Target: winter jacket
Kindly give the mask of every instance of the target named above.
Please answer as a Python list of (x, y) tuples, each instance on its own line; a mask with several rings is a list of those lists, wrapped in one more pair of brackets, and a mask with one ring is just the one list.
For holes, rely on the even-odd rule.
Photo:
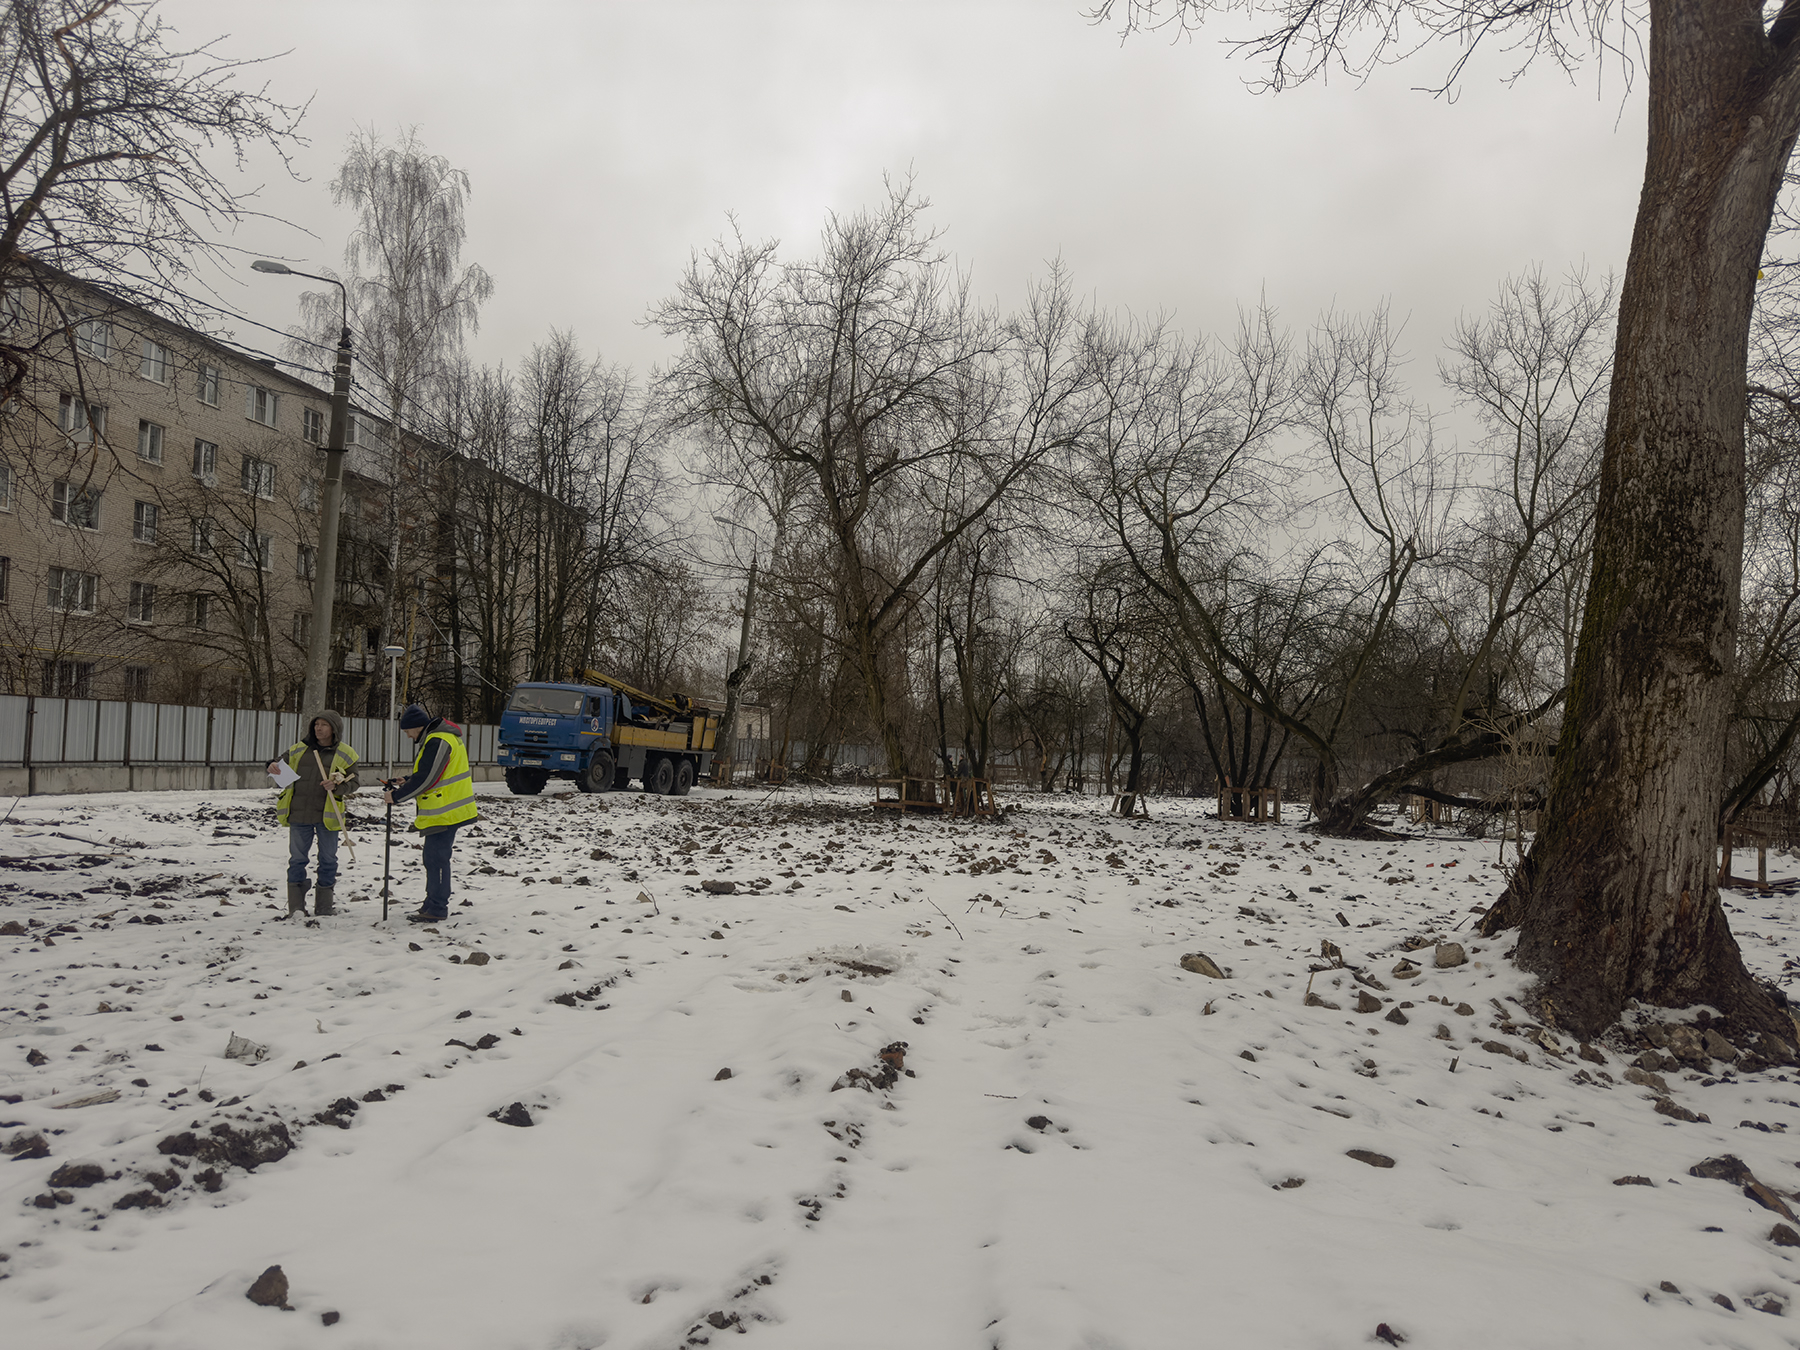
[[(329, 830), (338, 831), (344, 827), (345, 815), (342, 800), (357, 791), (359, 780), (355, 766), (361, 761), (358, 753), (342, 739), (343, 720), (337, 712), (326, 710), (308, 719), (306, 736), (291, 747), (282, 758), (300, 775), (300, 779), (282, 790), (277, 802), (278, 822), (283, 826), (325, 824)], [(318, 744), (312, 728), (316, 720), (326, 720), (334, 729), (334, 744), (328, 751)], [(331, 794), (338, 799), (329, 812), (327, 795), (322, 783), (321, 762), (326, 772), (347, 775)]]
[(478, 812), (471, 768), (458, 725), (441, 717), (428, 723), (418, 738), (413, 772), (391, 791), (394, 802), (416, 800), (414, 829), (429, 834), (476, 819)]

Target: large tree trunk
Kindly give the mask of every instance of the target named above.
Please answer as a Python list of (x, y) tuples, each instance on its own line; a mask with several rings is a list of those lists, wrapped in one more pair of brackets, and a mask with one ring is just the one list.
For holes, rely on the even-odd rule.
[(1715, 887), (1715, 857), (1740, 597), (1743, 525), (1746, 344), (1758, 261), (1800, 111), (1793, 61), (1764, 37), (1753, 6), (1706, 0), (1660, 0), (1652, 4), (1648, 165), (1622, 296), (1588, 600), (1544, 826), (1525, 865), (1486, 928), (1519, 922), (1518, 960), (1537, 975), (1544, 1018), (1585, 1037), (1610, 1026), (1630, 999), (1671, 1007), (1712, 1003), (1740, 1033), (1764, 1032), (1763, 1053), (1789, 1059), (1795, 1029), (1746, 974)]

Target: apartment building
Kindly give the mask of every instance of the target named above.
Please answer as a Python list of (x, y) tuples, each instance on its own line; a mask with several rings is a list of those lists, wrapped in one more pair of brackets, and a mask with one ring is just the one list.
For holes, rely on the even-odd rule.
[[(293, 707), (299, 696), (310, 629), (320, 487), (329, 417), (329, 392), (198, 332), (169, 323), (71, 278), (54, 278), (5, 318), (48, 333), (19, 398), (0, 411), (0, 689), (18, 693), (269, 708)], [(368, 624), (380, 621), (388, 555), (382, 540), (391, 473), (382, 423), (360, 410), (352, 418), (340, 552), (332, 698), (348, 707), (373, 679)]]

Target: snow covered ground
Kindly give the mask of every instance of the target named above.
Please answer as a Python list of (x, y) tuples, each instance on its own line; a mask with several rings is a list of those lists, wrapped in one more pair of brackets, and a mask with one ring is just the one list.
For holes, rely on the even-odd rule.
[[(1685, 1031), (1588, 1049), (1542, 1034), (1513, 1001), (1524, 980), (1471, 918), (1501, 887), (1495, 845), (1449, 831), (1393, 844), (1321, 840), (1291, 826), (1221, 827), (1199, 803), (1154, 802), (1151, 822), (1109, 819), (1092, 800), (1022, 798), (1002, 822), (875, 818), (863, 794), (482, 796), (484, 819), (459, 841), (454, 917), (433, 932), (403, 922), (423, 893), (416, 846), (397, 845), (395, 917), (379, 922), (380, 821), (361, 823), (332, 920), (285, 920), (285, 844), (263, 792), (23, 799), (0, 828), (0, 1147), (0, 1342), (12, 1350), (240, 1350), (244, 1347), (661, 1350), (706, 1343), (788, 1350), (1159, 1350), (1164, 1347), (1800, 1346), (1796, 1253), (1771, 1239), (1781, 1218), (1732, 1181), (1690, 1175), (1700, 1162), (1734, 1154), (1776, 1204), (1799, 1182), (1800, 1081), (1711, 1060)], [(1734, 894), (1733, 924), (1755, 971), (1785, 981), (1796, 900)], [(278, 1264), (292, 1311), (250, 1302), (245, 1291)], [(233, 1035), (269, 1048), (261, 1063), (224, 1057)], [(1438, 941), (1462, 943), (1465, 963), (1438, 968)], [(1190, 954), (1207, 956), (1228, 978), (1183, 969)]]

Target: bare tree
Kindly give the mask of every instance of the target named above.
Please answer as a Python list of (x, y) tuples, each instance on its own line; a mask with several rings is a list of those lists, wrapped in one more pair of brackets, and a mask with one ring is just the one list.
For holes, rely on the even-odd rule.
[[(1519, 924), (1518, 961), (1538, 974), (1537, 1003), (1544, 1018), (1585, 1036), (1611, 1025), (1631, 998), (1673, 1007), (1708, 1002), (1772, 1058), (1794, 1058), (1794, 1026), (1747, 974), (1717, 897), (1714, 863), (1740, 611), (1745, 459), (1746, 349), (1758, 263), (1800, 119), (1800, 0), (1784, 0), (1769, 18), (1765, 6), (1705, 0), (1660, 0), (1648, 8), (1648, 144), (1644, 183), (1621, 295), (1595, 531), (1592, 577), (1544, 829), (1484, 931)], [(1451, 0), (1256, 0), (1272, 23), (1247, 49), (1267, 62), (1267, 83), (1276, 89), (1341, 65), (1363, 70), (1407, 51), (1421, 33), (1443, 35), (1459, 45), (1446, 87), (1488, 36), (1513, 42), (1525, 62), (1544, 56), (1562, 63), (1620, 38), (1606, 29), (1637, 17), (1602, 0), (1475, 4)], [(1128, 24), (1198, 21), (1227, 5), (1221, 0), (1107, 0), (1098, 13), (1122, 12)]]
[(1553, 289), (1538, 267), (1505, 282), (1485, 318), (1464, 318), (1451, 341), (1453, 359), (1440, 365), (1444, 380), (1476, 413), (1484, 427), (1485, 470), (1472, 487), (1485, 502), (1446, 563), (1480, 585), (1485, 619), (1470, 644), (1455, 643), (1468, 655), (1447, 721), (1446, 735), (1459, 731), (1476, 680), (1491, 667), (1492, 653), (1511, 622), (1534, 605), (1543, 591), (1569, 581), (1580, 555), (1542, 545), (1549, 535), (1587, 537), (1594, 507), (1606, 405), (1615, 291), (1610, 277), (1596, 287), (1579, 271)]
[[(1255, 554), (1228, 561), (1216, 582), (1217, 610), (1225, 644), (1253, 673), (1265, 695), (1297, 722), (1305, 722), (1326, 687), (1308, 648), (1323, 625), (1311, 570), (1303, 565), (1294, 578), (1276, 576)], [(1220, 663), (1201, 661), (1172, 624), (1163, 634), (1162, 646), (1171, 672), (1188, 694), (1218, 787), (1257, 788), (1273, 786), (1293, 732), (1291, 725), (1260, 712), (1255, 702), (1239, 696)], [(1246, 575), (1233, 574), (1237, 564)]]
[(476, 369), (461, 361), (439, 386), (437, 437), (449, 453), (439, 477), (441, 506), (436, 549), (439, 565), (429, 613), (434, 633), (443, 646), (439, 666), (449, 675), (449, 688), (436, 690), (438, 701), (462, 721), (473, 705), (482, 721), (495, 722), (524, 660), (530, 574), (519, 562), (528, 557), (536, 536), (531, 524), (537, 513), (531, 492), (510, 476), (518, 434), (515, 384), (504, 370)]
[(36, 292), (58, 310), (63, 302), (54, 280), (59, 272), (104, 286), (123, 301), (204, 330), (209, 318), (183, 291), (196, 261), (228, 252), (218, 241), (236, 223), (255, 214), (215, 165), (215, 156), (227, 154), (239, 162), (264, 147), (286, 162), (301, 112), (237, 84), (239, 75), (259, 63), (219, 55), (211, 42), (187, 48), (150, 4), (136, 0), (12, 0), (0, 16), (0, 403), (17, 396), (32, 360), (61, 359), (69, 325), (82, 316), (64, 314), (62, 324), (42, 325), (17, 302), (21, 292)]
[[(231, 700), (238, 706), (266, 708), (286, 706), (297, 700), (306, 644), (272, 612), (277, 599), (290, 591), (276, 568), (306, 571), (307, 552), (295, 562), (275, 546), (279, 539), (306, 535), (300, 485), (275, 478), (273, 450), (268, 460), (247, 459), (244, 481), (217, 490), (191, 477), (174, 477), (157, 495), (160, 509), (155, 538), (159, 575), (181, 577), (178, 587), (156, 587), (156, 622), (134, 629), (141, 637), (154, 641), (187, 677), (194, 692)], [(215, 675), (220, 666), (241, 673), (233, 690), (219, 686)]]
[(527, 509), (532, 526), (522, 557), (527, 559), (533, 632), (528, 664), (533, 679), (558, 679), (589, 665), (603, 648), (618, 652), (610, 636), (636, 622), (636, 602), (618, 593), (630, 577), (665, 564), (656, 554), (667, 546), (667, 524), (658, 508), (660, 426), (652, 415), (645, 393), (624, 370), (583, 356), (573, 334), (554, 333), (527, 356), (520, 375), (520, 436), (513, 473), (532, 490)]
[(653, 309), (652, 320), (685, 347), (660, 384), (672, 417), (701, 437), (715, 478), (731, 478), (733, 466), (792, 465), (807, 488), (787, 526), (827, 541), (840, 639), (862, 682), (870, 720), (893, 775), (910, 772), (897, 632), (909, 620), (934, 561), (1070, 436), (1083, 375), (1069, 348), (1078, 317), (1060, 274), (1038, 290), (1027, 313), (1007, 324), (978, 305), (919, 220), (926, 203), (902, 183), (878, 209), (828, 218), (818, 258), (780, 264), (774, 244), (750, 244), (738, 234), (694, 258), (676, 294)]
[[(1010, 686), (1025, 634), (1016, 557), (1024, 527), (1016, 513), (1001, 511), (964, 536), (940, 557), (933, 581), (930, 606), (933, 622), (933, 697), (937, 712), (938, 752), (947, 776), (961, 763), (970, 777), (988, 779), (996, 714)], [(952, 723), (960, 756), (951, 757)], [(951, 668), (946, 680), (945, 655)]]
[[(386, 413), (385, 445), (377, 451), (387, 460), (389, 552), (380, 623), (383, 643), (395, 640), (398, 598), (418, 572), (429, 570), (427, 540), (411, 538), (410, 522), (400, 508), (401, 482), (428, 473), (434, 466), (408, 462), (408, 456), (420, 443), (414, 434), (431, 427), (430, 404), (437, 384), (452, 368), (466, 334), (478, 329), (479, 309), (492, 293), (492, 280), (479, 265), (461, 263), (470, 180), (444, 157), (430, 154), (410, 127), (391, 145), (372, 129), (360, 129), (352, 138), (332, 186), (333, 200), (354, 210), (358, 222), (346, 245), (343, 283), (356, 344), (357, 380), (373, 389), (374, 400)], [(294, 343), (299, 360), (339, 330), (341, 300), (335, 291), (302, 293), (304, 324)]]
[[(1156, 610), (1155, 597), (1129, 565), (1116, 560), (1079, 579), (1062, 635), (1096, 671), (1105, 691), (1110, 720), (1122, 736), (1126, 771), (1118, 792), (1117, 810), (1127, 817), (1135, 813), (1143, 789), (1146, 727), (1162, 696), (1168, 672), (1159, 657), (1153, 634), (1164, 619)], [(1110, 761), (1105, 766), (1109, 786), (1114, 776)]]

